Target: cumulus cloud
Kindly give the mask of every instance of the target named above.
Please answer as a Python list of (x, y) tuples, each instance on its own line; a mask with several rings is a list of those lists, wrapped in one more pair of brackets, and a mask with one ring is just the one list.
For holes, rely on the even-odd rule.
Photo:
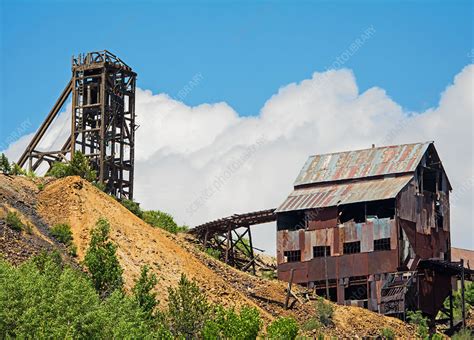
[[(383, 89), (374, 87), (360, 93), (354, 74), (346, 69), (315, 73), (308, 79), (282, 87), (265, 103), (256, 117), (242, 117), (226, 103), (203, 104), (191, 107), (165, 94), (154, 94), (150, 91), (138, 89), (136, 101), (137, 122), (140, 126), (136, 135), (136, 173), (135, 198), (147, 209), (157, 208), (172, 213), (179, 222), (192, 226), (219, 217), (278, 206), (292, 189), (292, 184), (308, 155), (370, 147), (371, 144), (384, 145), (434, 140), (453, 186), (452, 232), (453, 246), (472, 247), (474, 239), (470, 214), (473, 207), (473, 97), (474, 64), (463, 69), (441, 95), (439, 105), (424, 112), (405, 112), (399, 104), (395, 103)], [(254, 227), (254, 239), (256, 246), (275, 252), (275, 229), (273, 224)], [(10, 146), (7, 153), (19, 148), (15, 144)]]

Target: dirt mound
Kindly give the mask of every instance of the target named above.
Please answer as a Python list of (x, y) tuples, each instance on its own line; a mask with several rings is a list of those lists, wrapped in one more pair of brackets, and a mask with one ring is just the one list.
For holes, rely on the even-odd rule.
[[(186, 234), (173, 235), (161, 229), (153, 228), (131, 213), (113, 198), (100, 191), (89, 183), (77, 177), (70, 177), (58, 180), (43, 181), (44, 189), (40, 190), (37, 183), (25, 178), (19, 178), (6, 180), (0, 176), (0, 196), (5, 207), (17, 209), (36, 226), (38, 240), (43, 238), (45, 248), (49, 244), (57, 245), (48, 235), (48, 227), (57, 223), (67, 223), (71, 226), (75, 243), (77, 247), (78, 261), (82, 260), (90, 239), (90, 231), (100, 217), (106, 218), (111, 226), (111, 238), (118, 246), (118, 258), (124, 270), (124, 276), (127, 290), (131, 288), (143, 265), (148, 264), (159, 279), (157, 289), (160, 305), (165, 306), (167, 297), (166, 287), (176, 286), (181, 274), (185, 273), (190, 278), (195, 279), (211, 301), (217, 303), (238, 308), (244, 305), (253, 305), (260, 309), (264, 321), (268, 322), (279, 316), (293, 316), (302, 324), (316, 314), (315, 303), (307, 301), (295, 302), (290, 310), (284, 310), (287, 283), (255, 277), (232, 268), (200, 251), (192, 241), (191, 236)], [(413, 335), (413, 329), (399, 320), (382, 316), (360, 308), (334, 305), (334, 326), (324, 330), (325, 334), (344, 337), (379, 335), (382, 328), (392, 328), (399, 337), (407, 338)], [(8, 183), (8, 190), (4, 189), (4, 183)]]
[[(90, 231), (101, 216), (109, 221), (111, 228), (111, 238), (118, 246), (118, 255), (120, 263), (124, 270), (126, 288), (130, 289), (138, 276), (143, 265), (148, 264), (152, 271), (156, 273), (159, 279), (158, 287), (176, 286), (182, 273), (197, 281), (211, 301), (228, 306), (239, 307), (243, 305), (256, 305), (237, 290), (228, 287), (224, 280), (193, 256), (187, 252), (174, 241), (172, 235), (163, 230), (152, 227), (131, 213), (114, 199), (78, 177), (70, 177), (54, 182), (46, 186), (39, 196), (38, 210), (41, 216), (52, 225), (58, 223), (68, 223), (71, 227), (79, 259), (82, 260), (90, 240)], [(159, 296), (161, 303), (166, 304), (167, 293), (165, 289), (160, 289)], [(261, 311), (265, 318), (271, 318), (266, 311)]]

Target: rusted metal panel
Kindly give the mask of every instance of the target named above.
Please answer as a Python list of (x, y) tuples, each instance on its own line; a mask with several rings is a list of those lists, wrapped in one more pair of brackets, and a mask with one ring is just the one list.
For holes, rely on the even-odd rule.
[(374, 233), (374, 226), (373, 222), (368, 222), (363, 225), (361, 234), (360, 238), (361, 244), (361, 252), (368, 252), (373, 251), (373, 241), (375, 236)]
[(378, 274), (392, 272), (397, 271), (398, 263), (398, 254), (397, 250), (391, 250), (389, 251), (380, 251), (368, 253), (368, 273), (373, 274)]
[(302, 188), (294, 190), (275, 212), (281, 212), (298, 210), (315, 209), (359, 202), (372, 201), (395, 198), (398, 194), (412, 178), (412, 175), (404, 175), (397, 177), (390, 177), (346, 183), (319, 186), (307, 188)]
[(432, 142), (418, 143), (375, 148), (361, 150), (310, 156), (303, 167), (294, 184), (296, 186), (302, 185), (368, 177), (400, 173), (413, 172), (421, 160), (428, 147)]
[(416, 180), (414, 177), (409, 183), (409, 184), (404, 187), (399, 194), (397, 198), (397, 215), (401, 218), (409, 221), (416, 222), (417, 216), (417, 207), (416, 184)]
[(306, 214), (308, 223), (308, 230), (322, 229), (327, 228), (332, 228), (337, 226), (338, 209), (335, 205), (334, 207), (330, 207), (323, 209), (314, 209), (308, 210)]

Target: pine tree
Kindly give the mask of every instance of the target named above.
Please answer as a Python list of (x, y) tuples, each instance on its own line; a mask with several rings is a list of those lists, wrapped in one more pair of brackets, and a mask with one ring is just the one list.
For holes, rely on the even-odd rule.
[(100, 218), (97, 222), (95, 227), (91, 232), (91, 238), (90, 245), (85, 255), (84, 264), (88, 269), (95, 287), (103, 299), (116, 290), (122, 288), (123, 284), (122, 274), (123, 270), (120, 265), (116, 253), (117, 246), (110, 241), (109, 238), (110, 225), (106, 219)]
[(0, 156), (0, 171), (5, 174), (10, 174), (11, 170), (10, 164), (8, 158), (2, 153)]

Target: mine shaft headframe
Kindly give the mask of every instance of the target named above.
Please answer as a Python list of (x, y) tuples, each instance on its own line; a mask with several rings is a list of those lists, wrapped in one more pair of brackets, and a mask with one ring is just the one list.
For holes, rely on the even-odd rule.
[[(134, 163), (135, 121), (135, 97), (136, 75), (129, 66), (116, 56), (107, 51), (86, 53), (72, 58), (72, 77), (56, 103), (20, 158), (18, 164), (23, 167), (28, 163), (29, 169), (36, 170), (42, 163), (51, 166), (53, 162), (67, 160), (67, 156), (78, 150), (89, 158), (93, 167), (97, 172), (99, 182), (105, 186), (105, 191), (119, 198), (133, 198)], [(41, 151), (37, 150), (39, 144), (71, 93), (72, 93), (72, 117), (70, 134), (59, 151)]]
[(99, 181), (105, 185), (105, 191), (119, 198), (133, 198), (135, 121), (135, 98), (136, 76), (132, 69), (117, 57), (108, 51), (93, 52), (73, 58), (72, 69), (72, 115), (71, 138), (71, 152), (79, 151), (89, 158), (93, 167), (97, 172)]

